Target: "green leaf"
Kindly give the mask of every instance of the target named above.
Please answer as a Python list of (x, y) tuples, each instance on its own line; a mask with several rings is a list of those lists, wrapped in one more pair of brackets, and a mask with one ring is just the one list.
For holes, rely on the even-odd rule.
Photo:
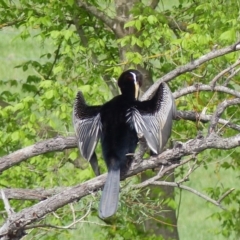
[(124, 24), (124, 28), (133, 27), (135, 24), (135, 20), (131, 20), (133, 21), (130, 21)]
[(46, 91), (45, 95), (47, 99), (52, 99), (54, 95), (54, 91), (55, 90), (51, 89), (47, 91)]
[(78, 157), (78, 153), (75, 151), (74, 151), (70, 153), (69, 158), (72, 160), (74, 160)]
[(134, 26), (135, 24), (136, 29), (139, 31), (141, 28), (141, 21), (140, 20), (136, 20)]

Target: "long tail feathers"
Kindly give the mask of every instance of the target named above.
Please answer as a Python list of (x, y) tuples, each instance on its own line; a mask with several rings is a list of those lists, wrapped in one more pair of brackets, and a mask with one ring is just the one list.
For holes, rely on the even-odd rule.
[(120, 183), (120, 169), (116, 170), (114, 170), (110, 169), (107, 176), (106, 183), (105, 183), (100, 202), (99, 209), (99, 217), (103, 219), (112, 216), (117, 210), (119, 197)]

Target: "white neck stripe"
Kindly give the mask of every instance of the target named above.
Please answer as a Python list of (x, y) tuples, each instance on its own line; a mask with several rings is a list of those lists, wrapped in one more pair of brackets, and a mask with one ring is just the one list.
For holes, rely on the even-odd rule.
[(134, 83), (138, 82), (137, 81), (136, 76), (136, 74), (132, 72), (129, 72), (133, 75)]

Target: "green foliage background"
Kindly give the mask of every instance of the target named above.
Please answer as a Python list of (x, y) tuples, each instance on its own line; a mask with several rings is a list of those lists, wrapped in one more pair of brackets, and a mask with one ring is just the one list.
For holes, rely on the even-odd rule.
[[(71, 119), (72, 106), (77, 90), (81, 89), (88, 103), (92, 105), (99, 105), (110, 99), (116, 91), (115, 87), (117, 78), (124, 68), (142, 66), (151, 72), (154, 80), (181, 65), (210, 51), (215, 47), (219, 48), (236, 42), (239, 37), (239, 0), (230, 0), (223, 3), (219, 0), (210, 1), (196, 0), (161, 1), (155, 9), (151, 8), (147, 1), (137, 1), (131, 11), (132, 19), (125, 24), (125, 30), (134, 29), (133, 33), (118, 37), (97, 18), (78, 6), (73, 0), (63, 1), (8, 1), (0, 0), (0, 60), (0, 98), (1, 102), (0, 117), (0, 157), (44, 139), (60, 135), (66, 136), (73, 135)], [(125, 181), (121, 199), (121, 206), (115, 218), (110, 222), (104, 222), (97, 217), (98, 195), (91, 195), (72, 205), (66, 206), (39, 222), (66, 227), (75, 218), (80, 218), (87, 212), (91, 202), (91, 213), (72, 230), (59, 230), (51, 228), (32, 229), (26, 239), (77, 239), (80, 235), (82, 239), (161, 239), (143, 230), (143, 222), (151, 216), (151, 211), (157, 211), (165, 200), (176, 210), (179, 221), (178, 228), (181, 239), (237, 239), (240, 231), (239, 222), (239, 163), (238, 158), (240, 149), (236, 148), (230, 151), (208, 150), (198, 156), (199, 167), (190, 177), (188, 185), (217, 199), (228, 189), (233, 187), (237, 189), (223, 201), (229, 211), (222, 211), (191, 194), (176, 190), (175, 202), (160, 198), (156, 199), (149, 199), (148, 205), (141, 204), (139, 191), (129, 192), (128, 185), (138, 181), (137, 177)], [(94, 177), (92, 170), (79, 156), (77, 148), (56, 153), (50, 153), (32, 158), (3, 172), (0, 176), (0, 188), (50, 188), (75, 185)], [(194, 73), (205, 77), (200, 78), (192, 74), (184, 74), (169, 83), (172, 91), (199, 82), (208, 84), (211, 79), (222, 70), (235, 62), (239, 54), (233, 53), (211, 61), (199, 67)], [(200, 112), (206, 107), (208, 113), (212, 113), (220, 101), (229, 96), (212, 92), (202, 92), (185, 96), (175, 100), (178, 110), (195, 110)], [(182, 142), (196, 136), (197, 131), (201, 131), (206, 135), (207, 125), (179, 120), (175, 123), (172, 138)], [(104, 11), (112, 18), (115, 14), (113, 1), (87, 1), (100, 11)], [(224, 115), (225, 120), (231, 118), (234, 123), (239, 124), (239, 106), (228, 108)], [(11, 204), (17, 212), (35, 203), (34, 202), (12, 200)], [(239, 91), (239, 77), (235, 77), (228, 86)], [(223, 128), (220, 133), (226, 137), (235, 134), (233, 130)], [(99, 147), (97, 151), (102, 171), (106, 171)], [(177, 179), (183, 176), (188, 168), (184, 167), (176, 171)], [(74, 20), (84, 33), (84, 37), (80, 38)], [(125, 48), (125, 60), (120, 59), (119, 52)], [(0, 223), (4, 222), (5, 213), (1, 212)], [(0, 201), (0, 210), (5, 208)]]

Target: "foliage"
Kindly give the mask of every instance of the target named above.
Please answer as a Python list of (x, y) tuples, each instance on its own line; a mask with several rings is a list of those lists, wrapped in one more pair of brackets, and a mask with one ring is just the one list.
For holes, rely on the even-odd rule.
[[(81, 7), (74, 1), (30, 1), (26, 0), (14, 1), (2, 0), (0, 10), (0, 30), (11, 29), (17, 33), (11, 43), (19, 42), (27, 47), (20, 53), (23, 57), (38, 47), (44, 50), (37, 55), (12, 66), (7, 61), (6, 74), (0, 75), (0, 120), (0, 157), (44, 139), (60, 135), (73, 135), (71, 119), (72, 106), (77, 90), (81, 89), (88, 103), (92, 105), (102, 104), (116, 94), (116, 79), (124, 68), (142, 67), (151, 73), (152, 80), (158, 78), (179, 66), (197, 58), (210, 51), (235, 42), (239, 35), (239, 16), (240, 7), (238, 1), (231, 0), (224, 4), (220, 0), (206, 1), (180, 0), (171, 5), (168, 1), (159, 1), (155, 8), (146, 1), (132, 1), (131, 16), (126, 23), (121, 21), (123, 34), (119, 35), (98, 16), (85, 7)], [(36, 229), (32, 230), (27, 237), (36, 236), (43, 239), (76, 239), (83, 230), (87, 239), (160, 239), (153, 234), (140, 229), (148, 216), (150, 205), (153, 210), (160, 206), (163, 200), (146, 198), (149, 202), (149, 207), (141, 204), (138, 192), (123, 194), (120, 210), (115, 219), (107, 224), (97, 218), (97, 201), (89, 197), (74, 205), (75, 218), (79, 218), (85, 214), (90, 201), (93, 201), (91, 214), (73, 231), (48, 229)], [(57, 153), (50, 153), (32, 158), (3, 172), (1, 176), (0, 186), (6, 188), (50, 188), (75, 185), (93, 177), (93, 172), (78, 156), (77, 148)], [(169, 83), (172, 91), (196, 83), (207, 83), (223, 69), (234, 63), (239, 56), (236, 52), (211, 61), (199, 67), (194, 74), (181, 75)], [(230, 152), (224, 151), (209, 150), (199, 155), (197, 162), (201, 169), (201, 174), (205, 174), (203, 167), (220, 172), (224, 170), (237, 181), (239, 168), (238, 155), (239, 149)], [(238, 236), (240, 232), (239, 225), (239, 188), (223, 201), (228, 208), (229, 212), (219, 212), (214, 208), (211, 213), (213, 221), (219, 221), (221, 225), (213, 234), (218, 234), (228, 238)], [(225, 94), (213, 92), (199, 92), (176, 99), (177, 110), (190, 110), (212, 112), (220, 101), (228, 98)], [(206, 132), (208, 124), (188, 122), (180, 120), (175, 123), (172, 138), (183, 142), (195, 136), (198, 131)], [(72, 212), (69, 206), (65, 206), (54, 215), (50, 215), (41, 222), (54, 225), (68, 225), (73, 221)], [(101, 1), (86, 1), (112, 20), (117, 14), (113, 1)], [(227, 180), (223, 177), (215, 185), (210, 182), (205, 183), (206, 192), (216, 199), (227, 191), (221, 180)], [(239, 125), (239, 106), (232, 106), (225, 111), (223, 117)], [(29, 201), (21, 202), (14, 200), (10, 203), (18, 211), (34, 203)], [(229, 86), (239, 92), (239, 77), (234, 77)], [(232, 136), (235, 132), (225, 127), (219, 130), (223, 136)], [(183, 177), (188, 169), (182, 168), (176, 172), (177, 178)], [(14, 68), (22, 71), (20, 75), (9, 77)], [(99, 147), (97, 153), (101, 163), (101, 170), (105, 170)], [(142, 213), (143, 218), (135, 219), (138, 212)], [(169, 204), (175, 208), (177, 203), (169, 200)], [(131, 180), (138, 182), (138, 177)], [(210, 165), (214, 159), (215, 166)], [(1, 51), (5, 45), (0, 45)], [(18, 52), (18, 46), (13, 52)], [(179, 199), (180, 193), (175, 198)], [(4, 209), (1, 202), (0, 208)], [(101, 234), (96, 236), (100, 230)]]

